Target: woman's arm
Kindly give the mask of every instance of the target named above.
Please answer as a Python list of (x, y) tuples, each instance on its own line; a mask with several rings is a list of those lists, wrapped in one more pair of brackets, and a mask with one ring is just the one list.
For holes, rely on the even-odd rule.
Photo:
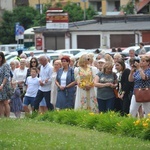
[(140, 75), (143, 80), (147, 80), (147, 77), (143, 70), (140, 68), (139, 71)]
[(134, 75), (135, 69), (136, 68), (132, 67), (130, 73), (128, 77), (129, 82), (133, 82), (134, 80), (133, 73)]
[(100, 83), (99, 80), (99, 76), (97, 74), (94, 79), (94, 86), (100, 88), (106, 87), (110, 87), (111, 85), (111, 83)]
[(76, 85), (76, 83), (78, 82), (74, 81), (72, 82), (65, 87), (65, 88), (69, 88), (75, 85)]

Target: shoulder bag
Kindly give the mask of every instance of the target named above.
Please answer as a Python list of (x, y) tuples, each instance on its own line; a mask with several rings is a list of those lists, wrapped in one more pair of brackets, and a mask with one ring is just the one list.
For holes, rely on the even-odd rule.
[(146, 87), (148, 88), (140, 88), (134, 89), (135, 99), (136, 97), (136, 102), (142, 102), (140, 103), (146, 102), (150, 102), (150, 88)]

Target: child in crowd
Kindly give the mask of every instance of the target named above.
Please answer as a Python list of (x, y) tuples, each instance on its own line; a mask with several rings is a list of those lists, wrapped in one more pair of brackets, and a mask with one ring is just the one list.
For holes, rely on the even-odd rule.
[(31, 105), (32, 109), (33, 110), (35, 98), (39, 87), (39, 78), (37, 77), (38, 73), (38, 69), (36, 67), (32, 67), (30, 71), (31, 76), (27, 77), (26, 83), (27, 87), (27, 89), (25, 95), (23, 105), (24, 103), (24, 110), (26, 114), (30, 113), (30, 111), (28, 107), (29, 103)]
[(13, 112), (15, 114), (16, 118), (20, 118), (22, 109), (23, 107), (22, 108), (21, 94), (20, 90), (15, 81), (14, 84), (12, 81), (12, 86), (14, 89), (13, 95), (12, 95), (10, 100), (11, 104), (10, 102), (11, 112)]

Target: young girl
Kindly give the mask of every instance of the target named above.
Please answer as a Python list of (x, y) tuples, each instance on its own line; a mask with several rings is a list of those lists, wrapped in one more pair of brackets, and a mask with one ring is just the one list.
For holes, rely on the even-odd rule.
[(11, 112), (13, 112), (15, 114), (16, 118), (20, 118), (22, 109), (23, 108), (21, 98), (21, 93), (19, 88), (16, 83), (12, 83), (12, 85), (14, 89), (13, 95), (11, 97), (11, 105), (10, 103), (11, 108)]

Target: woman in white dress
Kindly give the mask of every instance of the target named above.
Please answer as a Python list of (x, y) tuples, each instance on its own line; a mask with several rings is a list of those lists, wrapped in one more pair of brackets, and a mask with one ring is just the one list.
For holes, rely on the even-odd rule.
[(17, 84), (21, 92), (21, 98), (23, 102), (23, 97), (24, 97), (23, 93), (25, 92), (25, 84), (24, 84), (26, 79), (27, 71), (26, 65), (26, 61), (23, 57), (21, 60), (20, 58), (20, 67), (15, 69), (14, 71), (14, 75), (13, 76), (12, 82)]
[(75, 103), (75, 110), (80, 109), (89, 110), (93, 112), (98, 112), (98, 106), (97, 102), (96, 95), (94, 88), (94, 81), (93, 81), (95, 73), (94, 72), (93, 67), (90, 66), (88, 62), (89, 60), (88, 56), (85, 54), (81, 56), (79, 60), (79, 67), (74, 70), (75, 75), (75, 79), (77, 83), (77, 87)]
[(51, 102), (53, 105), (55, 109), (56, 100), (57, 96), (57, 85), (55, 83), (56, 78), (57, 74), (57, 71), (60, 70), (58, 69), (62, 67), (61, 60), (54, 60), (53, 63), (54, 68), (53, 69), (52, 77), (51, 90)]

